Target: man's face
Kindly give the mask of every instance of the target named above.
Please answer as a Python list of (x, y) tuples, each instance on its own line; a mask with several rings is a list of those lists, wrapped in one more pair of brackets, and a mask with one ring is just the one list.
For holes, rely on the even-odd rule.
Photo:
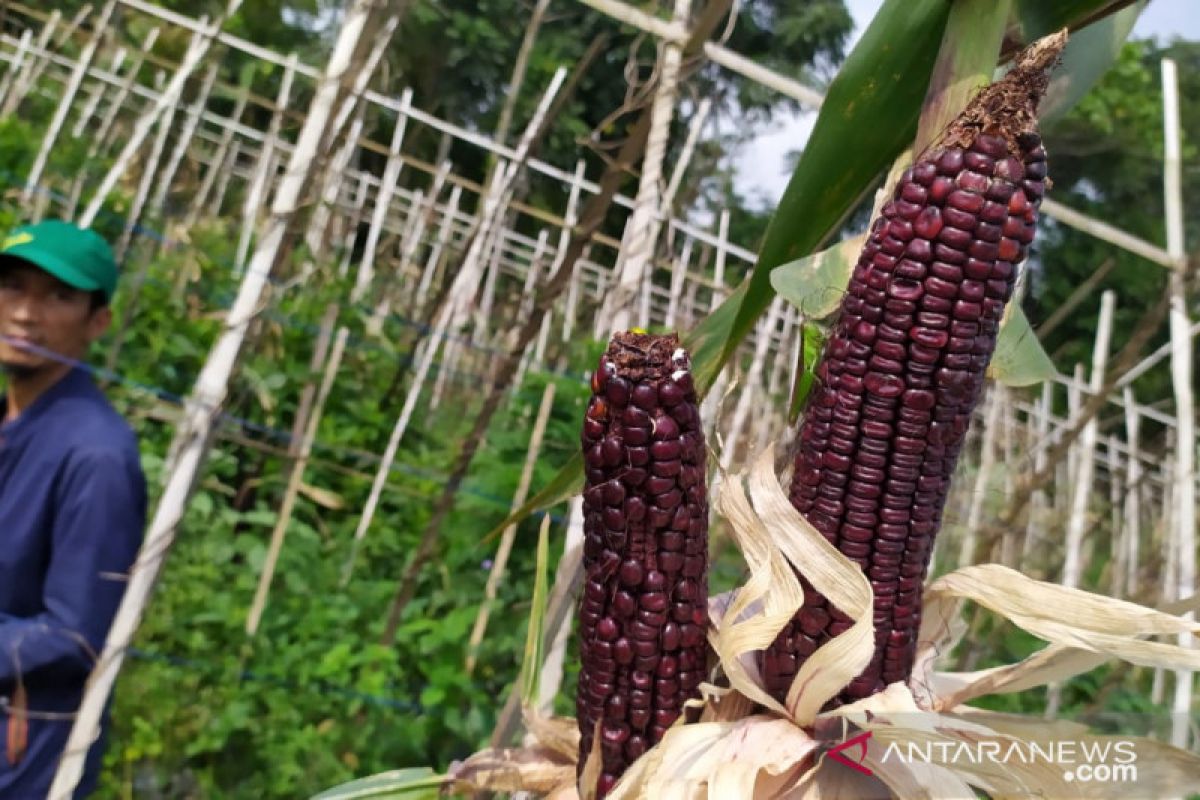
[(60, 367), (62, 363), (48, 356), (22, 348), (22, 344), (29, 344), (78, 360), (86, 354), (88, 346), (104, 332), (111, 320), (111, 311), (106, 307), (93, 309), (90, 293), (74, 288), (30, 264), (16, 260), (0, 261), (0, 338), (0, 366), (10, 372), (31, 373)]

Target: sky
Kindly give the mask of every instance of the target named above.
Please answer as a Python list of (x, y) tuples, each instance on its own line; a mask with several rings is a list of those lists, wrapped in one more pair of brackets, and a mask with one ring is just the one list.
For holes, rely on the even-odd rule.
[[(785, 170), (785, 158), (788, 151), (800, 148), (810, 133), (816, 117), (815, 112), (805, 112), (790, 119), (777, 121), (771, 129), (746, 146), (736, 163), (737, 173), (736, 185), (739, 192), (749, 197), (761, 196), (765, 203), (773, 206), (782, 194), (789, 177)], [(1157, 38), (1165, 42), (1175, 38), (1200, 41), (1200, 3), (1196, 0), (1151, 0), (1134, 27), (1133, 38)], [(855, 22), (855, 30), (847, 49), (848, 53), (880, 6), (883, 0), (845, 0)]]

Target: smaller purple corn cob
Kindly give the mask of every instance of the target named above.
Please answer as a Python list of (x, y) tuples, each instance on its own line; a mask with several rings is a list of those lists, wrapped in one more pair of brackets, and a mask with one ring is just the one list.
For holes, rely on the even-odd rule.
[(603, 798), (633, 761), (658, 742), (682, 712), (684, 701), (695, 696), (706, 666), (708, 508), (705, 475), (706, 452), (689, 362), (675, 335), (615, 334), (596, 371), (581, 438), (585, 462), (584, 589), (579, 613), (582, 663), (575, 706), (581, 734), (580, 772), (591, 750), (596, 723), (600, 721), (602, 768), (596, 792)]

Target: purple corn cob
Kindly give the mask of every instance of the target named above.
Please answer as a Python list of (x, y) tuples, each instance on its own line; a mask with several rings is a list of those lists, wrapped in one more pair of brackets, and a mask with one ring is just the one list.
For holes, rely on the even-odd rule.
[[(797, 510), (846, 556), (860, 565), (874, 588), (875, 653), (869, 665), (834, 702), (853, 702), (910, 676), (919, 625), (922, 588), (954, 469), (995, 347), (1001, 318), (1035, 231), (1039, 205), (1046, 187), (1046, 155), (1036, 128), (1036, 104), (1046, 86), (1045, 64), (1038, 68), (1016, 68), (1003, 81), (985, 89), (942, 138), (907, 171), (872, 226), (826, 346), (801, 429), (790, 498)], [(803, 660), (822, 644), (849, 628), (852, 621), (805, 582), (805, 604), (763, 655), (763, 674), (769, 692), (782, 700)]]
[(695, 695), (705, 669), (707, 606), (707, 553), (708, 509), (705, 474), (706, 452), (689, 362), (675, 335), (615, 334), (592, 379), (593, 396), (587, 409), (582, 436), (586, 476), (585, 492), (584, 590), (580, 610), (581, 661), (576, 707), (581, 736), (580, 771), (590, 752), (596, 723), (600, 721), (602, 772), (596, 791), (602, 798), (636, 758), (657, 743), (681, 714), (684, 701)]

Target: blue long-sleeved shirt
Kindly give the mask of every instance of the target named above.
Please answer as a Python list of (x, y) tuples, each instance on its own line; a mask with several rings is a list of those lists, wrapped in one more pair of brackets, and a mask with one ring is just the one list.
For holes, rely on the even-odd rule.
[[(104, 643), (142, 539), (146, 513), (146, 489), (135, 436), (83, 370), (74, 369), (10, 422), (0, 424), (0, 697), (11, 695), (20, 676), (31, 712), (75, 712), (78, 708), (86, 679)], [(45, 771), (44, 756), (52, 756), (49, 777), (57, 760), (52, 747), (69, 732), (69, 724), (43, 725), (32, 718), (28, 754), (15, 768), (6, 764), (0, 749), (0, 796), (5, 796), (5, 783), (18, 780), (18, 771)], [(0, 419), (4, 418), (5, 404), (0, 398)], [(25, 775), (24, 782), (40, 777)]]

